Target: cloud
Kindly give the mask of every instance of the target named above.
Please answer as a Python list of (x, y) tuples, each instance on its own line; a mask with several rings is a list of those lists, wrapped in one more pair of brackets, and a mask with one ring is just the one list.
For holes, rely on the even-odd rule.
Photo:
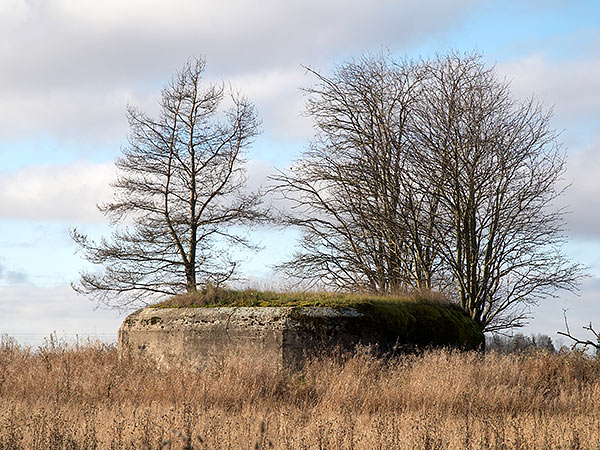
[(2, 103), (0, 107), (0, 130), (5, 135), (13, 136), (34, 134), (38, 132), (55, 134), (62, 141), (83, 143), (90, 146), (100, 143), (112, 143), (116, 139), (125, 140), (126, 128), (125, 106), (135, 101), (135, 96), (125, 91), (113, 90), (106, 92), (91, 90), (87, 91), (67, 88), (53, 89), (30, 88), (26, 92), (15, 89), (2, 92)]
[(510, 81), (512, 93), (518, 98), (527, 98), (533, 95), (544, 103), (548, 110), (552, 106), (554, 115), (553, 125), (562, 131), (560, 139), (566, 145), (567, 157), (567, 170), (565, 174), (565, 181), (572, 184), (556, 205), (571, 212), (565, 216), (568, 234), (572, 237), (587, 239), (600, 239), (600, 185), (597, 180), (600, 172), (600, 135), (597, 130), (597, 123), (600, 117), (600, 105), (595, 94), (600, 92), (600, 59), (592, 56), (600, 52), (600, 38), (586, 58), (571, 58), (552, 60), (541, 54), (534, 54), (515, 60), (498, 64), (498, 72)]
[(567, 161), (567, 171), (565, 175), (565, 182), (572, 183), (558, 204), (570, 212), (565, 216), (568, 233), (571, 237), (600, 240), (600, 183), (598, 183), (598, 174), (600, 174), (600, 139), (584, 151), (571, 153)]
[[(59, 221), (69, 223), (107, 223), (106, 219), (97, 209), (98, 204), (109, 201), (112, 197), (113, 190), (110, 184), (116, 178), (117, 170), (112, 162), (97, 164), (82, 161), (55, 165), (30, 166), (11, 172), (0, 172), (0, 218), (43, 221)], [(268, 177), (276, 173), (276, 168), (270, 163), (252, 158), (246, 164), (247, 188), (252, 191), (265, 190), (270, 184)], [(10, 243), (0, 241), (4, 247)], [(270, 196), (266, 201), (271, 201)]]
[[(242, 0), (224, 0), (220, 2), (201, 2), (194, 0), (153, 1), (143, 0), (108, 0), (101, 2), (90, 0), (24, 0), (13, 2), (7, 14), (15, 16), (6, 32), (17, 43), (44, 43), (41, 47), (30, 47), (30, 54), (43, 57), (50, 64), (48, 76), (51, 81), (69, 83), (81, 77), (71, 78), (75, 74), (106, 76), (115, 79), (132, 74), (136, 66), (146, 69), (160, 67), (161, 61), (173, 62), (200, 51), (219, 61), (218, 65), (236, 71), (300, 61), (304, 58), (327, 59), (342, 50), (403, 43), (452, 27), (476, 2), (469, 0), (456, 1), (451, 4), (440, 0), (426, 3), (416, 0), (392, 2), (384, 0), (323, 1), (314, 0), (292, 1), (264, 0), (259, 4)], [(107, 61), (121, 63), (118, 67), (129, 69), (121, 72), (103, 66)], [(52, 69), (69, 61), (70, 72), (61, 74)], [(16, 37), (15, 32), (28, 27), (29, 32)], [(78, 58), (82, 64), (70, 64)]]
[(0, 217), (5, 218), (41, 220), (57, 220), (85, 222), (94, 222), (103, 221), (103, 217), (97, 210), (96, 205), (111, 198), (111, 192), (109, 184), (114, 179), (114, 167), (112, 163), (96, 164), (80, 162), (68, 163), (69, 164), (26, 167), (17, 171), (0, 173)]
[(68, 286), (61, 286), (49, 288), (44, 288), (28, 285), (21, 286), (0, 286), (0, 315), (3, 319), (0, 325), (0, 334), (7, 334), (17, 339), (20, 343), (36, 346), (43, 343), (54, 331), (59, 339), (66, 339), (73, 342), (77, 336), (82, 342), (89, 338), (96, 338), (104, 341), (115, 342), (117, 337), (117, 331), (126, 313), (109, 310), (95, 309), (93, 303), (87, 299), (78, 295)]
[(6, 284), (11, 285), (22, 284), (27, 283), (29, 279), (28, 274), (22, 271), (12, 270), (8, 269), (0, 260), (0, 284)]
[[(476, 2), (472, 0), (423, 2), (416, 0), (392, 2), (386, 0), (322, 1), (313, 0), (294, 1), (264, 0), (260, 4), (239, 0), (208, 2), (192, 0), (155, 1), (145, 0), (109, 0), (101, 2), (93, 0), (5, 0), (0, 7), (0, 94), (2, 101), (0, 116), (0, 131), (6, 135), (44, 132), (90, 139), (122, 138), (124, 119), (123, 108), (127, 100), (137, 105), (145, 102), (148, 95), (155, 96), (174, 71), (191, 55), (206, 55), (211, 78), (243, 78), (256, 86), (256, 80), (269, 80), (271, 88), (257, 93), (256, 102), (268, 97), (265, 117), (274, 118), (288, 107), (295, 109), (297, 84), (300, 63), (316, 66), (344, 57), (387, 46), (393, 48), (403, 47), (425, 36), (442, 34), (460, 24)], [(289, 130), (295, 124), (287, 118), (275, 125)], [(273, 101), (276, 92), (279, 100)]]
[(306, 70), (299, 65), (285, 69), (281, 68), (271, 69), (238, 75), (228, 80), (234, 88), (243, 93), (256, 104), (259, 116), (272, 134), (271, 138), (280, 139), (307, 139), (312, 133), (312, 121), (303, 115), (305, 100), (301, 88), (311, 84), (314, 80), (307, 76)]
[[(554, 114), (555, 120), (563, 125), (584, 123), (595, 124), (600, 113), (600, 103), (594, 93), (600, 92), (600, 59), (594, 57), (579, 59), (567, 59), (552, 61), (539, 54), (534, 54), (523, 58), (503, 63), (497, 66), (500, 73), (505, 75), (511, 83), (511, 88), (514, 95), (521, 98), (527, 98), (533, 95), (544, 102), (547, 107), (554, 107)], [(600, 44), (595, 52), (600, 51)]]

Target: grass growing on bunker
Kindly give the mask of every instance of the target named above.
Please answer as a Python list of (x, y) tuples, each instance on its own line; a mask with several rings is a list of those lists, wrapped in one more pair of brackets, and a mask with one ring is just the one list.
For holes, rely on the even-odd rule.
[(234, 290), (208, 286), (202, 290), (174, 296), (153, 306), (153, 308), (247, 307), (328, 307), (336, 309), (351, 308), (361, 313), (362, 317), (359, 322), (362, 332), (387, 333), (393, 338), (401, 342), (409, 342), (423, 348), (429, 346), (444, 346), (452, 342), (468, 348), (478, 348), (483, 341), (483, 334), (479, 328), (458, 305), (452, 303), (440, 294), (435, 292), (418, 291), (392, 296), (386, 296), (363, 293), (307, 292), (282, 292), (251, 290)]
[(343, 293), (322, 291), (310, 292), (280, 292), (265, 290), (246, 289), (242, 290), (228, 289), (209, 285), (195, 292), (186, 293), (173, 296), (154, 305), (155, 308), (206, 307), (234, 306), (243, 307), (309, 306), (318, 306), (341, 307), (372, 301), (401, 302), (427, 302), (441, 304), (450, 303), (440, 294), (432, 292), (415, 292), (394, 296), (388, 296), (358, 293)]

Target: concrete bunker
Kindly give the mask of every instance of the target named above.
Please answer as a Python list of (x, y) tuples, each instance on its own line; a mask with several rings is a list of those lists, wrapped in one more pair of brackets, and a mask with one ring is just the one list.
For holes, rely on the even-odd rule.
[(380, 354), (400, 353), (430, 347), (451, 347), (469, 350), (483, 348), (484, 338), (479, 326), (456, 305), (432, 302), (392, 302), (384, 300), (369, 300), (343, 306), (234, 306), (194, 307), (147, 307), (134, 312), (125, 319), (119, 330), (119, 350), (121, 355), (144, 355), (153, 359), (163, 366), (183, 365), (198, 368), (207, 360), (220, 357), (229, 352), (258, 354), (281, 367), (301, 367), (305, 358), (315, 353), (332, 351), (338, 347), (348, 351), (359, 344), (370, 346)]

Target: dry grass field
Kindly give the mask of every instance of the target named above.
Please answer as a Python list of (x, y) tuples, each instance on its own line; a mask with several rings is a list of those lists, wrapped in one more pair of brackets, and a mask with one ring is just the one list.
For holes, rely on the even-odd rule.
[(214, 361), (200, 372), (177, 369), (159, 369), (144, 360), (119, 360), (115, 347), (94, 343), (70, 346), (51, 342), (36, 350), (24, 349), (5, 341), (0, 347), (0, 449), (442, 449), (600, 449), (600, 361), (577, 354), (553, 354), (504, 355), (432, 351), (419, 356), (406, 356), (386, 361), (375, 359), (364, 350), (348, 356), (330, 355), (312, 360), (301, 373), (291, 373), (267, 366), (257, 359), (229, 356)]

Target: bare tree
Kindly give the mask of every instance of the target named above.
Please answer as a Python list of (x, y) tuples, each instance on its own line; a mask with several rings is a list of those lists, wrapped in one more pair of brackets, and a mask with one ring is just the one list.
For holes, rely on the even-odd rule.
[(486, 332), (522, 326), (528, 315), (528, 306), (547, 296), (552, 296), (557, 289), (576, 290), (579, 267), (569, 262), (561, 249), (565, 241), (563, 231), (563, 211), (553, 207), (553, 202), (563, 192), (556, 186), (563, 176), (565, 160), (557, 141), (557, 134), (549, 127), (551, 115), (532, 99), (520, 103), (511, 97), (508, 84), (498, 80), (492, 69), (486, 67), (479, 56), (451, 54), (425, 63), (425, 92), (416, 121), (416, 140), (412, 163), (425, 185), (436, 186), (442, 214), (435, 223), (440, 239), (436, 244), (445, 267), (451, 272), (456, 296), (460, 304)]
[[(248, 239), (232, 230), (233, 225), (252, 223), (262, 217), (259, 193), (245, 193), (244, 152), (258, 132), (259, 126), (254, 106), (242, 96), (236, 94), (226, 95), (223, 85), (202, 86), (201, 79), (205, 66), (204, 59), (193, 59), (188, 62), (162, 91), (159, 117), (154, 119), (137, 109), (129, 106), (127, 112), (130, 129), (127, 146), (123, 149), (123, 156), (117, 159), (118, 176), (114, 184), (114, 201), (98, 206), (114, 227), (112, 238), (95, 242), (74, 229), (71, 235), (89, 262), (102, 267), (100, 272), (82, 272), (79, 284), (73, 286), (78, 292), (91, 295), (101, 302), (121, 306), (147, 301), (154, 296), (193, 291), (207, 283), (222, 284), (235, 273), (236, 263), (227, 250), (231, 244), (252, 247)], [(231, 106), (223, 111), (224, 100), (230, 101)]]
[(486, 332), (521, 326), (527, 318), (528, 306), (560, 289), (576, 289), (580, 267), (570, 263), (560, 249), (565, 239), (562, 230), (562, 211), (552, 208), (553, 201), (563, 192), (556, 187), (564, 171), (564, 156), (557, 142), (557, 135), (549, 126), (550, 117), (536, 101), (518, 102), (511, 97), (508, 85), (498, 80), (492, 69), (486, 68), (478, 55), (453, 55), (415, 63), (384, 58), (366, 58), (340, 66), (331, 78), (316, 73), (317, 85), (309, 90), (308, 113), (315, 120), (316, 136), (309, 149), (291, 172), (277, 176), (279, 190), (295, 204), (295, 210), (284, 219), (304, 231), (300, 249), (292, 260), (280, 266), (286, 271), (313, 280), (325, 280), (339, 289), (361, 289), (384, 293), (410, 288), (438, 288), (454, 298)]
[(566, 314), (566, 310), (563, 310), (563, 315), (565, 324), (565, 328), (566, 332), (557, 331), (557, 334), (567, 337), (574, 342), (572, 347), (574, 351), (580, 345), (584, 351), (589, 347), (596, 349), (596, 354), (600, 356), (600, 332), (594, 330), (591, 320), (588, 327), (584, 326), (583, 325), (582, 329), (589, 331), (593, 335), (595, 340), (587, 339), (580, 339), (572, 335), (569, 327), (567, 318)]
[(395, 65), (388, 57), (366, 58), (340, 66), (330, 79), (308, 68), (318, 81), (318, 85), (305, 90), (310, 95), (306, 112), (314, 119), (316, 135), (309, 149), (291, 170), (274, 177), (278, 191), (293, 204), (293, 213), (283, 213), (284, 222), (302, 229), (301, 248), (290, 261), (278, 267), (291, 275), (336, 289), (367, 290), (383, 293), (395, 292), (408, 286), (429, 289), (434, 281), (437, 259), (430, 235), (432, 218), (436, 215), (436, 199), (429, 194), (413, 192), (406, 163), (407, 153), (410, 149), (411, 120), (415, 106), (421, 94), (418, 83), (420, 76), (419, 69), (411, 64)]

